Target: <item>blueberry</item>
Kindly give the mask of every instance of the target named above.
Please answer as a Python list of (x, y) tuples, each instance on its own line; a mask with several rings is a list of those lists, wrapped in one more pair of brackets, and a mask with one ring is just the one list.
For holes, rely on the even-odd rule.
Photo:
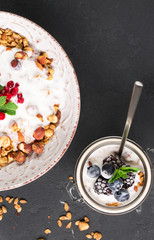
[(96, 178), (96, 177), (100, 176), (100, 169), (97, 165), (93, 165), (89, 167), (88, 166), (87, 172), (88, 176), (92, 178)]
[(123, 180), (120, 178), (118, 179), (117, 179), (112, 183), (108, 183), (108, 187), (113, 191), (118, 191), (122, 188), (123, 184)]
[(114, 165), (110, 163), (108, 165), (107, 163), (103, 165), (102, 170), (102, 175), (105, 179), (109, 179), (113, 176), (115, 169)]
[(115, 199), (120, 202), (123, 202), (129, 199), (130, 196), (128, 191), (125, 189), (120, 189), (120, 190), (115, 192), (114, 195)]

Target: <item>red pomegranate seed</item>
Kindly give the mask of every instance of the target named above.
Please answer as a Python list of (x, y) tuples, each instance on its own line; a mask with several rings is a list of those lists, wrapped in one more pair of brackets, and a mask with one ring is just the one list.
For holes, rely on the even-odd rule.
[(12, 88), (14, 86), (14, 82), (13, 81), (9, 81), (7, 84), (8, 89), (9, 88)]
[(17, 96), (18, 98), (22, 98), (23, 97), (22, 93), (18, 93)]
[(7, 92), (9, 92), (9, 87), (4, 87), (4, 90)]
[(6, 100), (10, 100), (12, 96), (10, 92), (7, 92), (3, 95), (7, 97)]
[(4, 95), (5, 91), (4, 89), (0, 91), (1, 94)]
[(15, 87), (19, 87), (19, 83), (15, 83)]
[(16, 96), (19, 90), (18, 87), (13, 87), (15, 88), (12, 88), (10, 92), (11, 92), (12, 96)]
[(0, 120), (4, 120), (5, 118), (5, 113), (1, 112), (0, 112)]
[(18, 103), (24, 103), (24, 98), (18, 98)]

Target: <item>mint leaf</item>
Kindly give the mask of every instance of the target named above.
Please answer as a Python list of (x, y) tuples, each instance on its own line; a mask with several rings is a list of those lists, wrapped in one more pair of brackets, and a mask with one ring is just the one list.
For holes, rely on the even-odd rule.
[(115, 181), (116, 179), (120, 178), (119, 171), (120, 170), (116, 169), (113, 176), (112, 177), (111, 179), (110, 177), (109, 183), (111, 183)]
[(0, 86), (0, 90), (3, 90), (4, 88), (1, 84)]
[(120, 167), (119, 170), (121, 170), (126, 173), (131, 172), (137, 172), (141, 169), (140, 168), (132, 167)]
[[(4, 110), (3, 112), (8, 114), (9, 115), (16, 115), (16, 111), (8, 109)], [(0, 111), (1, 111), (1, 110), (0, 109)]]
[(14, 110), (14, 111), (19, 107), (14, 103), (10, 102), (6, 104), (1, 107), (0, 106), (0, 111), (10, 110)]
[(5, 104), (6, 100), (6, 96), (1, 96), (0, 99), (0, 107), (1, 107)]

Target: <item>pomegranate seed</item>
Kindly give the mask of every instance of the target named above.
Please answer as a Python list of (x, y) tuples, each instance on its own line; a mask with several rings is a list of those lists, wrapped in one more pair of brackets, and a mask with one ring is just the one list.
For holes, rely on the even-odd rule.
[(9, 88), (12, 88), (14, 86), (14, 82), (13, 81), (9, 81), (7, 84), (8, 89)]
[(4, 88), (3, 90), (0, 91), (1, 94), (3, 95), (5, 92)]
[(21, 66), (20, 62), (16, 59), (14, 59), (11, 61), (11, 65), (15, 70), (19, 70), (20, 66)]
[(5, 113), (1, 112), (0, 112), (0, 120), (4, 120), (5, 118)]
[(7, 92), (3, 95), (7, 97), (6, 100), (10, 100), (12, 96), (10, 92)]
[(19, 83), (15, 83), (15, 87), (19, 87)]
[(18, 87), (13, 87), (15, 88), (12, 88), (10, 92), (11, 92), (12, 96), (16, 96), (19, 90)]
[(18, 98), (18, 103), (24, 103), (24, 98)]
[(4, 87), (4, 90), (7, 92), (9, 92), (9, 87)]
[(18, 93), (17, 96), (18, 98), (22, 98), (23, 97), (22, 93)]

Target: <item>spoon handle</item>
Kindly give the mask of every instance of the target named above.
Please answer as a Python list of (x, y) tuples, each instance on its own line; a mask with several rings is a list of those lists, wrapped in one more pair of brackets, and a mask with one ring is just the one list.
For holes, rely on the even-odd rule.
[(143, 86), (143, 84), (141, 82), (137, 81), (134, 84), (134, 85), (131, 98), (129, 107), (126, 121), (123, 133), (121, 142), (119, 150), (119, 156), (121, 156), (125, 143), (126, 140), (129, 133), (129, 132), (134, 115), (139, 101)]

